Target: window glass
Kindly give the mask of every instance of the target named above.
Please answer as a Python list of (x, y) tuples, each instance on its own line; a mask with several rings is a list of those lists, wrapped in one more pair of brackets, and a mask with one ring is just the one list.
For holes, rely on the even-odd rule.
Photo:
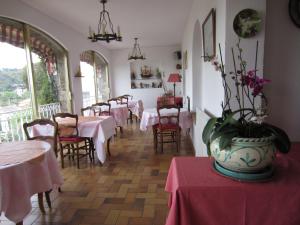
[(38, 117), (42, 117), (51, 118), (54, 113), (61, 111), (68, 111), (70, 108), (70, 99), (67, 98), (69, 92), (66, 62), (66, 51), (55, 41), (50, 37), (42, 32), (30, 26), (23, 23), (2, 17), (0, 17), (0, 142), (20, 140), (25, 140), (25, 134), (22, 127), (24, 122), (29, 122)]
[(81, 83), (82, 83), (83, 103), (83, 107), (89, 106), (97, 102), (102, 102), (108, 100), (110, 91), (109, 88), (108, 65), (104, 58), (100, 55), (92, 51), (84, 51), (80, 56), (80, 66), (82, 78)]

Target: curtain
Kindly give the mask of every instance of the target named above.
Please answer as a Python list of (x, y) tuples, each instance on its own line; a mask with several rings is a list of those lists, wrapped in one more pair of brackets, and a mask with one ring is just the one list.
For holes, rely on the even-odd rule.
[[(37, 37), (30, 35), (30, 45), (33, 53), (34, 52), (35, 53), (43, 60), (46, 65), (48, 75), (52, 75), (56, 74), (57, 70), (56, 69), (56, 58), (55, 54), (50, 46), (52, 46), (51, 45), (38, 37)], [(23, 30), (22, 28), (18, 28), (11, 25), (5, 25), (7, 24), (0, 23), (0, 41), (3, 42), (8, 43), (16, 47), (24, 48), (24, 35)]]

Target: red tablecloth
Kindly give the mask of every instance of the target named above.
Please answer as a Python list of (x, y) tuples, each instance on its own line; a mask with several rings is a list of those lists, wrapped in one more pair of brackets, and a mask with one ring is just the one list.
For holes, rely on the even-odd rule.
[(275, 173), (272, 179), (268, 182), (254, 183), (245, 183), (231, 180), (215, 173), (211, 166), (213, 160), (209, 158), (181, 157), (173, 158), (168, 175), (165, 190), (170, 193), (169, 204), (170, 209), (166, 225), (249, 225), (300, 225), (300, 145), (294, 145), (290, 153), (284, 155), (278, 154), (275, 164)]

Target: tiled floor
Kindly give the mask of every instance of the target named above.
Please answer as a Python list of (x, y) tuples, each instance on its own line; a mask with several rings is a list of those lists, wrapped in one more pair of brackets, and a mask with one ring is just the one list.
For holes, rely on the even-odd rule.
[[(164, 147), (164, 153), (155, 153), (153, 147), (153, 138), (151, 132), (143, 132), (139, 130), (138, 125), (135, 124), (125, 127), (123, 134), (118, 133), (118, 135), (111, 144), (111, 150), (112, 156), (107, 160), (103, 166), (96, 164), (92, 164), (88, 161), (84, 159), (81, 160), (81, 169), (77, 169), (75, 163), (70, 163), (66, 160), (66, 168), (62, 170), (64, 181), (62, 188), (63, 193), (59, 193), (55, 190), (51, 193), (52, 205), (52, 209), (46, 208), (46, 214), (42, 215), (37, 205), (37, 196), (32, 197), (33, 209), (24, 222), (25, 225), (33, 224), (34, 225), (86, 225), (90, 224), (119, 225), (164, 225), (168, 210), (167, 203), (168, 195), (164, 190), (165, 182), (172, 157), (179, 155), (193, 155), (192, 145), (188, 137), (182, 137), (181, 148), (180, 153), (176, 153), (175, 144), (169, 144)], [(0, 225), (14, 224), (6, 220), (3, 216), (0, 219)]]

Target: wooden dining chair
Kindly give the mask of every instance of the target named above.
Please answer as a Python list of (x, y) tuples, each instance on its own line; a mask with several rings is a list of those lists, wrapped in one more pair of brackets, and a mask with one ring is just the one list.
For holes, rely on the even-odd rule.
[(129, 107), (129, 103), (128, 105), (129, 97), (127, 97), (131, 95), (122, 95), (124, 96), (120, 96), (118, 97), (120, 101), (119, 100), (119, 104), (124, 105), (126, 105), (129, 113), (128, 116), (127, 121), (127, 125), (128, 123), (128, 119), (132, 124), (133, 122), (133, 113), (131, 109)]
[(133, 99), (133, 96), (128, 94), (126, 94), (122, 95), (122, 96), (127, 98), (131, 100)]
[(157, 100), (157, 107), (168, 106), (176, 105), (175, 98), (174, 96), (160, 96), (162, 97), (158, 97)]
[[(155, 151), (157, 152), (159, 142), (161, 145), (161, 152), (163, 152), (163, 144), (166, 143), (176, 143), (176, 149), (178, 153), (179, 151), (180, 146), (181, 130), (179, 124), (180, 107), (176, 105), (165, 105), (157, 107), (158, 119), (158, 124), (153, 125), (153, 131), (154, 141)], [(161, 113), (164, 110), (173, 110), (173, 112), (165, 115)]]
[(111, 114), (111, 105), (110, 103), (100, 102), (98, 103), (96, 103), (92, 105), (93, 110), (94, 108), (95, 115), (102, 116), (110, 116)]
[(95, 110), (92, 106), (88, 106), (84, 108), (81, 108), (81, 115), (84, 116), (95, 116), (96, 114)]
[(64, 168), (64, 157), (68, 156), (73, 159), (76, 157), (77, 164), (77, 168), (80, 169), (79, 162), (80, 158), (88, 156), (92, 162), (92, 150), (86, 143), (86, 137), (80, 137), (78, 133), (78, 115), (73, 114), (69, 113), (58, 113), (53, 116), (53, 120), (56, 124), (57, 128), (58, 140), (60, 148), (61, 164), (62, 168)]
[(111, 104), (115, 103), (116, 104), (120, 104), (121, 103), (121, 99), (118, 97), (114, 98), (111, 98), (107, 100), (107, 103)]
[[(88, 106), (84, 108), (81, 108), (81, 116), (96, 116), (96, 112), (93, 106)], [(95, 148), (93, 138), (89, 137), (85, 137), (86, 140), (86, 144), (88, 147), (92, 152), (91, 155), (92, 153), (92, 157), (94, 160), (94, 156)]]
[[(48, 119), (37, 119), (32, 121), (27, 123), (27, 122), (23, 124), (23, 127), (25, 134), (27, 140), (40, 140), (48, 142), (51, 145), (54, 152), (57, 158), (57, 143), (56, 138), (57, 132), (57, 128), (56, 124), (52, 121)], [(45, 213), (45, 211), (43, 203), (43, 193), (38, 193), (38, 201), (39, 207), (42, 213)], [(51, 204), (50, 193), (53, 190), (50, 190), (45, 192), (44, 191), (45, 195), (46, 201), (49, 208), (51, 208)], [(59, 187), (59, 192), (61, 192), (61, 190)], [(36, 128), (36, 131), (32, 130)]]

